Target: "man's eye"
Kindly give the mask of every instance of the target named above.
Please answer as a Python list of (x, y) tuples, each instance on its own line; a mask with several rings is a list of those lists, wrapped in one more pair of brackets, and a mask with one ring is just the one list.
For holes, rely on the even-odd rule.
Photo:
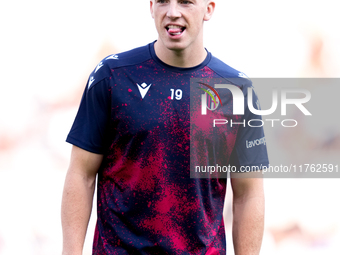
[(190, 4), (192, 2), (188, 1), (181, 1), (182, 4)]
[(164, 0), (157, 0), (157, 3), (166, 3), (168, 1)]

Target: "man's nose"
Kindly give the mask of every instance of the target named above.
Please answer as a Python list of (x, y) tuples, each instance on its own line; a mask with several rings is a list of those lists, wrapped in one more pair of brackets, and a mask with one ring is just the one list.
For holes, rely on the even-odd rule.
[(170, 17), (168, 18), (173, 19), (181, 17), (181, 13), (179, 9), (179, 7), (177, 1), (171, 1), (168, 7), (167, 17)]

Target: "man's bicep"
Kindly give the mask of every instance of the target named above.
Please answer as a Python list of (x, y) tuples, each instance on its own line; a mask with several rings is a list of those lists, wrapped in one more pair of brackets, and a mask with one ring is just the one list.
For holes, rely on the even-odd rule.
[[(72, 144), (94, 153), (102, 154), (105, 152), (108, 135), (108, 129), (110, 124), (111, 108), (111, 95), (109, 83), (109, 79), (95, 76), (96, 78), (92, 84), (90, 77), (88, 84), (85, 89), (82, 98), (77, 114), (71, 129), (67, 137), (66, 141)], [(89, 87), (90, 83), (92, 87)]]
[(247, 196), (254, 196), (263, 195), (263, 182), (262, 173), (260, 172), (251, 172), (247, 173), (231, 173), (230, 178), (231, 176), (231, 180), (230, 180), (234, 198), (239, 198)]
[(103, 155), (90, 152), (79, 147), (73, 145), (72, 150), (70, 163), (69, 172), (77, 173), (88, 177), (92, 176), (92, 177), (96, 175), (101, 164), (103, 159)]
[[(245, 106), (245, 111), (239, 126), (237, 133), (236, 141), (230, 159), (230, 164), (236, 167), (236, 170), (242, 172), (248, 172), (257, 171), (264, 168), (264, 167), (268, 167), (269, 163), (266, 142), (263, 125), (260, 123), (263, 123), (261, 115), (254, 114), (250, 109), (248, 103)], [(248, 97), (252, 95), (253, 104), (253, 108), (258, 110), (259, 106), (258, 99), (254, 90), (247, 90), (254, 87), (248, 84), (248, 86), (244, 86), (243, 91), (245, 95), (245, 102), (248, 102)], [(251, 93), (248, 95), (249, 91)]]

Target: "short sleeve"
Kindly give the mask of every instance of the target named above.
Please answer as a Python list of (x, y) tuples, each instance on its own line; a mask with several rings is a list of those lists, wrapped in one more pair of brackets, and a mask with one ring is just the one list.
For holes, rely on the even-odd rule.
[(248, 88), (252, 88), (252, 104), (255, 109), (260, 110), (260, 106), (258, 98), (250, 81), (248, 85), (244, 86), (243, 91), (245, 98), (245, 111), (242, 120), (237, 122), (239, 128), (235, 144), (230, 160), (230, 165), (236, 166), (238, 170), (248, 171), (259, 170), (269, 166), (269, 162), (268, 158), (266, 142), (263, 126), (263, 123), (261, 115), (257, 115), (251, 112), (248, 106)]
[(74, 122), (66, 140), (68, 142), (83, 149), (94, 153), (101, 154), (105, 153), (105, 144), (110, 117), (110, 102), (109, 77), (103, 77), (98, 74), (97, 76), (91, 75), (89, 79), (81, 100), (80, 106)]

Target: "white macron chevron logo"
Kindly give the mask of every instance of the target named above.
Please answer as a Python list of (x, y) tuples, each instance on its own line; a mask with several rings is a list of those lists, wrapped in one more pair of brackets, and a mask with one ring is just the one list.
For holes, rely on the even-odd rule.
[(147, 85), (146, 83), (142, 83), (140, 86), (137, 82), (137, 86), (141, 95), (142, 99), (144, 99), (144, 98), (152, 84)]

